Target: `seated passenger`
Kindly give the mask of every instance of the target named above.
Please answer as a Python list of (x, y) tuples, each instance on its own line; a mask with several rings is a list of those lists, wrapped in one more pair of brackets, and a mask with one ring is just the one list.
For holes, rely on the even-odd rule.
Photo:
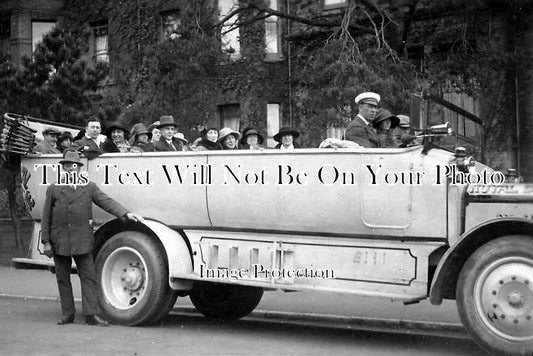
[(204, 129), (201, 133), (202, 137), (196, 145), (196, 150), (199, 151), (211, 150), (215, 150), (219, 149), (219, 147), (217, 143), (218, 137), (218, 129), (212, 127), (208, 129)]
[(345, 133), (344, 140), (352, 141), (363, 147), (370, 148), (378, 148), (382, 146), (377, 135), (371, 123), (373, 121), (377, 111), (377, 107), (381, 99), (379, 94), (371, 92), (364, 92), (355, 97), (355, 102), (358, 106), (358, 113), (348, 125)]
[(114, 122), (107, 127), (106, 132), (107, 139), (103, 142), (101, 147), (102, 151), (107, 153), (130, 152), (130, 146), (127, 140), (129, 135), (126, 128), (119, 122)]
[(422, 144), (418, 138), (417, 140), (415, 133), (411, 129), (410, 121), (410, 117), (405, 115), (397, 115), (400, 120), (399, 125), (395, 129), (394, 133), (398, 142), (400, 143), (399, 147), (406, 147), (410, 145), (418, 145)]
[[(84, 129), (79, 132), (75, 139), (71, 147), (78, 151), (83, 152), (84, 155), (90, 159), (96, 157), (102, 153), (98, 140), (98, 138), (101, 132), (101, 125), (100, 120), (96, 117), (91, 117), (86, 120), (86, 125)], [(78, 136), (82, 136), (78, 139), (76, 139)]]
[(155, 145), (155, 151), (183, 151), (183, 146), (182, 141), (174, 137), (178, 126), (173, 117), (169, 115), (160, 117), (160, 124), (156, 127), (161, 131), (161, 136), (159, 140)]
[(182, 151), (191, 151), (188, 140), (185, 138), (183, 133), (179, 132), (178, 132), (174, 134), (173, 137), (181, 141), (182, 145)]
[(299, 148), (300, 147), (294, 140), (300, 136), (299, 132), (289, 127), (282, 127), (278, 133), (274, 137), (274, 141), (280, 142), (273, 148), (283, 150)]
[(65, 149), (71, 147), (73, 140), (73, 136), (70, 131), (65, 131), (59, 136), (58, 143), (58, 149), (59, 149), (61, 153), (63, 153)]
[(149, 130), (152, 134), (151, 142), (155, 147), (155, 143), (158, 142), (161, 136), (161, 132), (160, 131), (157, 127), (160, 123), (159, 119), (158, 121), (153, 122), (148, 128), (148, 132)]
[(150, 140), (152, 138), (152, 134), (146, 127), (143, 123), (136, 123), (132, 128), (130, 132), (131, 136), (131, 152), (152, 152), (154, 149), (154, 147)]
[(380, 108), (377, 113), (373, 121), (373, 125), (379, 138), (381, 144), (381, 148), (394, 148), (399, 147), (400, 143), (396, 139), (393, 130), (399, 123), (399, 118), (391, 113), (388, 109)]
[(237, 144), (240, 137), (241, 136), (239, 132), (234, 131), (230, 128), (226, 127), (220, 130), (218, 139), (219, 149), (224, 150), (238, 149)]
[(260, 145), (264, 142), (263, 136), (259, 134), (257, 130), (250, 127), (248, 127), (243, 131), (243, 135), (240, 141), (241, 145), (241, 149), (263, 149)]
[(43, 141), (36, 145), (33, 150), (36, 152), (44, 154), (56, 154), (61, 153), (57, 146), (58, 138), (60, 136), (61, 132), (53, 128), (49, 127), (42, 131), (43, 137)]

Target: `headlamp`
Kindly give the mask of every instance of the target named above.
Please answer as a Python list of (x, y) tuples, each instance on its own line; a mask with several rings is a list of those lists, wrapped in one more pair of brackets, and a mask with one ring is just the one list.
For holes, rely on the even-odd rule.
[(463, 147), (456, 147), (454, 154), (450, 160), (449, 165), (457, 165), (458, 170), (464, 173), (469, 173), (475, 171), (475, 159), (471, 156), (466, 156), (466, 149)]

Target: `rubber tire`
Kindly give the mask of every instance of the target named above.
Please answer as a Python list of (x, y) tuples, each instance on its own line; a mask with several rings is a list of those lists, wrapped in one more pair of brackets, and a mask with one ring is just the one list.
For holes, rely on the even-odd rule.
[[(142, 233), (135, 231), (125, 231), (117, 234), (104, 243), (97, 256), (95, 265), (97, 273), (99, 302), (100, 310), (112, 323), (126, 325), (144, 325), (160, 323), (175, 303), (178, 293), (170, 288), (169, 281), (168, 264), (166, 254), (160, 242)], [(117, 250), (124, 248), (130, 248), (140, 255), (145, 261), (145, 268), (149, 277), (144, 282), (145, 294), (129, 309), (118, 308), (111, 303), (103, 288), (104, 282), (102, 272), (105, 264), (109, 257)]]
[(525, 355), (529, 356), (533, 355), (533, 341), (524, 343), (520, 343), (512, 340), (508, 340), (494, 333), (486, 327), (477, 312), (474, 293), (474, 287), (477, 279), (485, 268), (496, 260), (512, 256), (529, 258), (533, 264), (533, 238), (526, 236), (515, 235), (502, 237), (493, 240), (479, 247), (469, 258), (462, 269), (457, 283), (456, 296), (457, 307), (461, 319), (466, 330), (478, 345), (492, 354), (497, 355)]
[(263, 294), (263, 289), (255, 287), (220, 283), (198, 282), (196, 281), (190, 294), (190, 298), (194, 306), (205, 316), (209, 318), (222, 319), (239, 319), (251, 313), (259, 303)]

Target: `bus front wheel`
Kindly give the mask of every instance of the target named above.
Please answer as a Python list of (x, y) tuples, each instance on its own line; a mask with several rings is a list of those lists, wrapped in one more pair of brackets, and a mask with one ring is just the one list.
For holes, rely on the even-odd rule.
[(134, 325), (152, 324), (160, 322), (168, 313), (176, 301), (177, 292), (170, 288), (167, 257), (164, 250), (159, 241), (139, 232), (133, 231), (125, 231), (117, 234), (106, 241), (98, 253), (96, 260), (96, 267), (99, 284), (99, 305), (101, 310), (110, 321), (117, 324)]
[(458, 280), (456, 294), (457, 303), (459, 314), (467, 331), (480, 346), (495, 355), (533, 355), (533, 237), (515, 235), (497, 238), (479, 247), (469, 258), (463, 267)]

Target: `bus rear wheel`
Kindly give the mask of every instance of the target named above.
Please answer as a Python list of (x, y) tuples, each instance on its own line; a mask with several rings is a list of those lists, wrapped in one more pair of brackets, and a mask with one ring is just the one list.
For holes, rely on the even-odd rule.
[(469, 258), (463, 267), (458, 280), (456, 294), (458, 311), (466, 330), (481, 347), (495, 355), (533, 355), (533, 237), (515, 235), (502, 237), (493, 240), (478, 248)]
[(237, 319), (245, 316), (252, 312), (259, 303), (264, 291), (260, 288), (247, 286), (205, 282), (195, 282), (194, 286), (190, 294), (190, 299), (197, 310), (207, 317), (219, 319)]

